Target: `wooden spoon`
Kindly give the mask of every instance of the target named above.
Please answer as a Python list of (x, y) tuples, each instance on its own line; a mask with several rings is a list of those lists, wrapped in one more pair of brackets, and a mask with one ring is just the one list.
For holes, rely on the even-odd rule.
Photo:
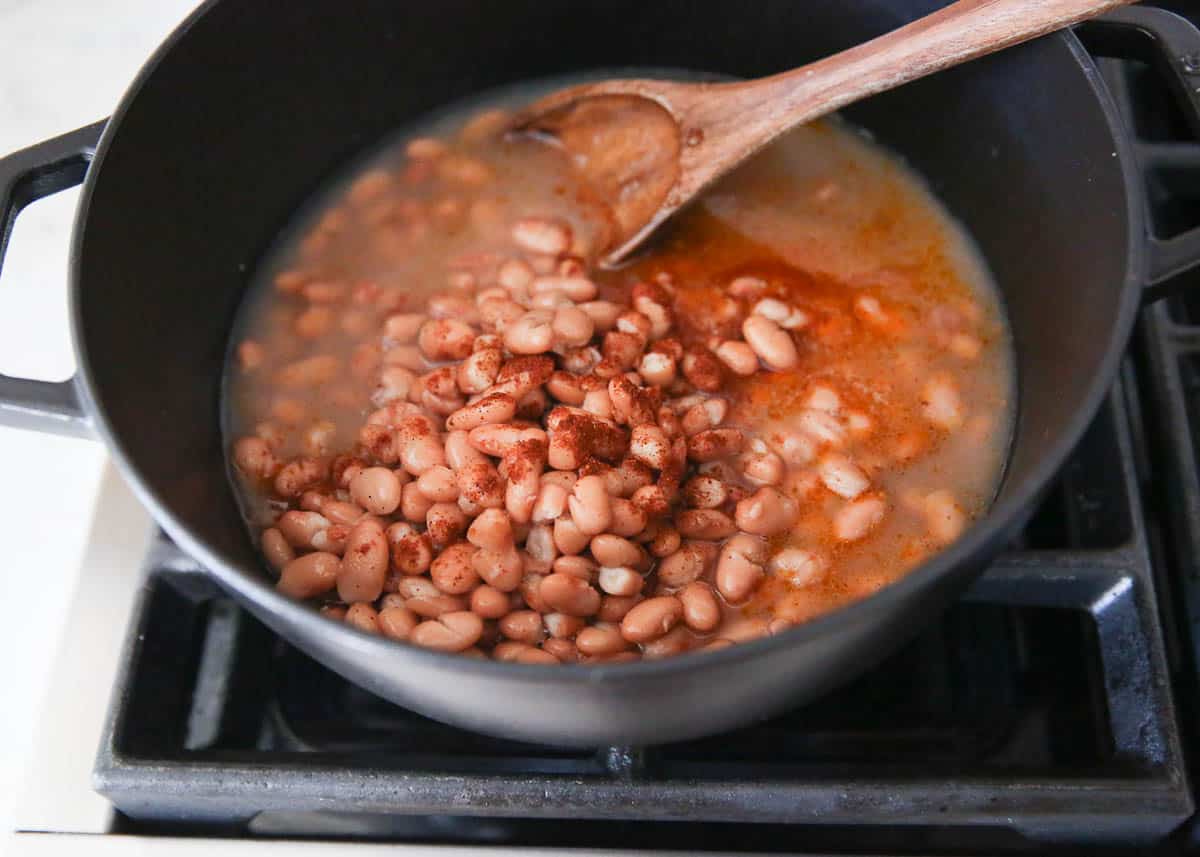
[(1099, 15), (1133, 0), (962, 0), (868, 42), (800, 68), (761, 79), (729, 83), (687, 83), (646, 79), (624, 79), (570, 87), (539, 100), (516, 117), (513, 128), (550, 138), (565, 149), (590, 185), (611, 207), (615, 227), (602, 261), (610, 266), (621, 261), (657, 227), (710, 184), (784, 132), (868, 96)]

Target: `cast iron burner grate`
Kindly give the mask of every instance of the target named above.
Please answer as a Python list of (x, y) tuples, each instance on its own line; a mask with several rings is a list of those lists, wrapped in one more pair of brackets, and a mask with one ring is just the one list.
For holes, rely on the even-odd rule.
[[(465, 733), (388, 704), (301, 655), (235, 606), (164, 539), (154, 550), (96, 773), (97, 785), (138, 830), (147, 823), (222, 826), (262, 834), (303, 834), (424, 839), (523, 838), (526, 820), (568, 818), (570, 824), (533, 824), (534, 841), (595, 843), (582, 819), (815, 826), (801, 837), (795, 827), (773, 845), (794, 849), (853, 830), (879, 836), (901, 824), (925, 844), (987, 833), (988, 846), (1017, 850), (1027, 841), (1160, 841), (1192, 813), (1157, 613), (1154, 576), (1142, 512), (1130, 372), (1126, 373), (1021, 539), (939, 623), (868, 675), (814, 704), (722, 736), (645, 749), (562, 750)], [(621, 826), (621, 841), (632, 845), (642, 833), (638, 824)], [(677, 848), (690, 835), (679, 829), (665, 842)], [(705, 832), (697, 845), (721, 842)]]
[[(1200, 620), (1200, 389), (1200, 298), (1145, 312), (1139, 346), (1100, 413), (1018, 541), (937, 624), (870, 673), (814, 704), (721, 736), (645, 749), (566, 750), (495, 739), (453, 729), (382, 701), (296, 652), (234, 604), (163, 538), (151, 552), (95, 772), (96, 786), (118, 807), (120, 831), (412, 841), (779, 851), (991, 853), (1105, 853), (1125, 848), (1174, 854), (1187, 831), (1167, 837), (1193, 814), (1163, 634), (1173, 630), (1162, 603), (1177, 593), (1187, 632)], [(1178, 143), (1179, 127), (1147, 122), (1160, 116), (1145, 68), (1108, 62), (1104, 70), (1153, 158)], [(1200, 168), (1185, 182), (1177, 158), (1155, 194), (1156, 222), (1167, 234), (1192, 214), (1200, 221)], [(1178, 640), (1184, 660), (1200, 664), (1200, 633)], [(1186, 707), (1198, 703), (1195, 676), (1182, 682)], [(1142, 410), (1135, 363), (1153, 406)], [(1166, 578), (1181, 577), (1178, 593), (1166, 592)]]

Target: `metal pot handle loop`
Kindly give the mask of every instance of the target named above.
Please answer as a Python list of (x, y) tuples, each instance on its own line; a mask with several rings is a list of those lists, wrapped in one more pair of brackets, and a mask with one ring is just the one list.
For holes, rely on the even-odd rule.
[[(101, 121), (0, 158), (0, 265), (2, 265), (9, 238), (17, 216), (24, 207), (37, 200), (82, 183), (105, 123)], [(46, 382), (0, 375), (0, 425), (39, 430), (66, 435), (91, 436), (91, 427), (74, 378), (61, 382)]]
[[(1077, 31), (1090, 53), (1101, 56), (1138, 59), (1156, 68), (1168, 82), (1194, 138), (1200, 141), (1200, 31), (1185, 18), (1163, 9), (1140, 6), (1121, 9), (1079, 27)], [(1147, 298), (1153, 299), (1166, 292), (1170, 281), (1200, 264), (1200, 226), (1166, 239), (1148, 235), (1146, 274)], [(1184, 176), (1190, 181), (1200, 182), (1200, 142), (1157, 142), (1142, 140), (1135, 137), (1134, 141), (1141, 169), (1147, 185)]]

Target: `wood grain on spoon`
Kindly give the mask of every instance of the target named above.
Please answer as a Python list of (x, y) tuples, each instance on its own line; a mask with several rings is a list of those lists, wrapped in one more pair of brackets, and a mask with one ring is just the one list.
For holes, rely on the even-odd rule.
[(614, 231), (603, 260), (609, 265), (621, 261), (659, 225), (711, 183), (784, 132), (871, 95), (1099, 15), (1133, 0), (962, 0), (868, 42), (800, 68), (758, 80), (729, 83), (688, 83), (647, 79), (614, 80), (568, 88), (539, 100), (516, 118), (515, 128), (555, 138), (594, 190), (611, 207)]

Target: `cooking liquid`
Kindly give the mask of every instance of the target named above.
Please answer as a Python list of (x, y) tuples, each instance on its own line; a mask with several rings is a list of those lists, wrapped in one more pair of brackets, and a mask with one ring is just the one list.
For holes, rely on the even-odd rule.
[[(694, 206), (678, 215), (640, 255), (617, 271), (589, 271), (603, 299), (625, 302), (634, 282), (660, 280), (673, 284), (677, 335), (686, 344), (741, 338), (740, 321), (758, 297), (774, 297), (806, 313), (809, 323), (795, 334), (801, 362), (794, 371), (725, 377), (731, 424), (768, 443), (778, 431), (792, 429), (817, 389), (833, 391), (846, 437), (842, 452), (865, 471), (887, 512), (861, 540), (839, 541), (831, 523), (848, 502), (821, 484), (814, 463), (792, 467), (782, 488), (799, 499), (800, 517), (790, 532), (772, 539), (772, 552), (792, 545), (813, 552), (822, 570), (810, 581), (771, 572), (748, 604), (725, 610), (800, 622), (875, 591), (940, 549), (961, 527), (929, 498), (952, 496), (950, 516), (966, 522), (986, 512), (1001, 479), (1013, 420), (1013, 353), (997, 291), (971, 240), (911, 169), (850, 125), (833, 118), (794, 130), (713, 188)], [(403, 135), (320, 195), (269, 255), (252, 281), (233, 339), (223, 414), (227, 441), (256, 432), (277, 444), (277, 457), (349, 452), (369, 412), (382, 363), (389, 361), (380, 334), (383, 319), (395, 312), (421, 312), (429, 296), (468, 284), (487, 286), (500, 260), (513, 255), (510, 224), (523, 216), (559, 217), (573, 225), (575, 253), (590, 264), (603, 248), (605, 207), (578, 185), (560, 154), (535, 141), (495, 139), (499, 118), (480, 117), (478, 101)], [(309, 388), (280, 386), (277, 370), (304, 357), (333, 354), (343, 367), (331, 381)], [(956, 388), (963, 413), (950, 431), (925, 416), (932, 379)], [(283, 505), (262, 489), (237, 482), (247, 519), (254, 533), (273, 522)], [(405, 142), (420, 135), (448, 140), (452, 152), (432, 162), (406, 158)], [(288, 284), (298, 271), (305, 283), (332, 284), (329, 302), (313, 301)], [(521, 104), (555, 83), (497, 93), (487, 105)], [(730, 282), (749, 277), (764, 281), (762, 293), (740, 303), (729, 295)], [(261, 346), (257, 366), (244, 372), (237, 347), (248, 340)], [(716, 470), (753, 492), (731, 461)]]

